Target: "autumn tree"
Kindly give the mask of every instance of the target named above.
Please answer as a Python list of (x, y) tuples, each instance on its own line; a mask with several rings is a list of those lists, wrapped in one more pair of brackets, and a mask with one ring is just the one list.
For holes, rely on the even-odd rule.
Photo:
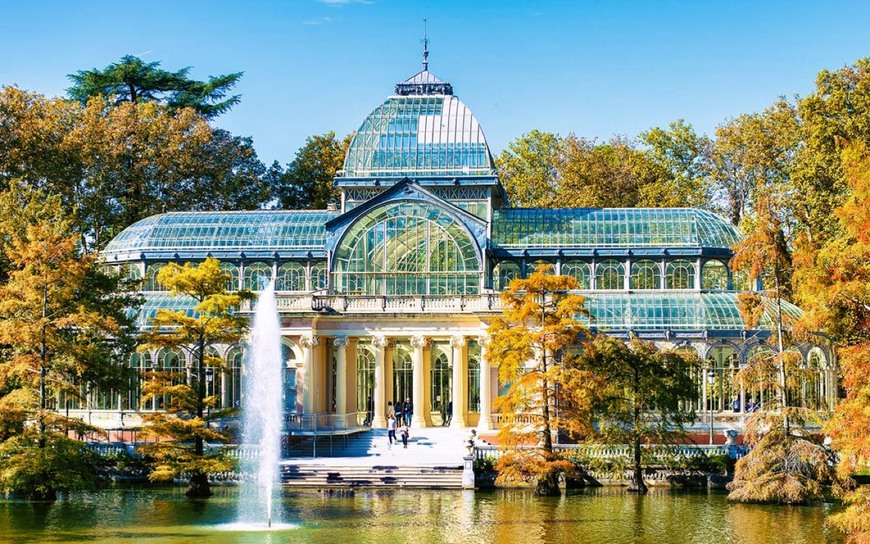
[[(806, 311), (802, 324), (805, 329), (825, 332), (835, 342), (845, 395), (824, 428), (839, 456), (838, 472), (841, 478), (848, 478), (864, 466), (870, 465), (870, 391), (870, 155), (866, 143), (841, 140), (841, 160), (849, 195), (834, 213), (838, 229), (820, 248), (800, 239), (795, 254), (796, 271), (795, 278), (796, 291)], [(843, 495), (848, 508), (831, 518), (832, 523), (847, 533), (849, 542), (870, 542), (870, 490), (865, 486), (858, 486)]]
[(560, 184), (560, 173), (564, 156), (563, 139), (557, 134), (533, 130), (509, 143), (505, 149), (495, 160), (501, 182), (512, 205), (519, 207), (537, 207), (552, 208), (557, 207)]
[(500, 384), (508, 387), (507, 393), (496, 400), (495, 405), (504, 418), (499, 435), (504, 442), (511, 445), (537, 443), (536, 451), (532, 454), (516, 451), (502, 458), (497, 468), (502, 480), (520, 477), (534, 479), (537, 494), (547, 495), (558, 493), (558, 474), (571, 468), (570, 464), (553, 454), (553, 433), (574, 436), (591, 433), (588, 415), (591, 403), (593, 376), (574, 365), (575, 353), (588, 342), (589, 332), (578, 317), (585, 314), (582, 297), (569, 292), (579, 286), (572, 276), (553, 276), (547, 265), (542, 265), (526, 279), (514, 279), (501, 295), (505, 315), (494, 320), (489, 328), (490, 340), (486, 354), (489, 363), (498, 366)]
[(337, 203), (340, 197), (340, 192), (333, 183), (337, 172), (342, 168), (351, 137), (348, 136), (341, 140), (337, 139), (333, 131), (308, 137), (304, 146), (299, 149), (293, 161), (283, 170), (273, 164), (273, 168), (278, 170), (272, 176), (278, 181), (272, 192), (283, 209), (326, 209), (328, 205)]
[(230, 470), (231, 464), (219, 455), (205, 451), (205, 441), (225, 442), (229, 439), (223, 432), (210, 427), (208, 409), (216, 404), (216, 396), (207, 396), (206, 377), (208, 369), (221, 370), (221, 359), (210, 355), (210, 348), (218, 344), (234, 344), (241, 340), (247, 331), (247, 320), (238, 311), (241, 302), (251, 296), (248, 292), (227, 292), (226, 287), (230, 279), (213, 257), (197, 265), (188, 263), (183, 266), (171, 263), (159, 271), (157, 279), (175, 297), (191, 299), (196, 304), (192, 315), (180, 310), (159, 310), (143, 336), (143, 349), (165, 348), (190, 352), (193, 363), (191, 373), (154, 372), (143, 388), (145, 402), (153, 398), (165, 399), (164, 411), (146, 416), (147, 426), (143, 432), (146, 436), (173, 439), (142, 446), (142, 451), (154, 459), (154, 469), (149, 478), (155, 480), (169, 480), (183, 474), (189, 475), (188, 497), (209, 497), (211, 492), (208, 480), (209, 473)]
[(74, 84), (68, 91), (70, 97), (86, 105), (92, 98), (104, 97), (113, 105), (151, 101), (162, 103), (174, 111), (189, 107), (206, 118), (212, 118), (224, 113), (240, 102), (240, 95), (228, 95), (242, 77), (242, 72), (209, 77), (208, 81), (199, 81), (189, 78), (190, 66), (173, 72), (160, 69), (160, 62), (147, 63), (132, 55), (125, 55), (119, 62), (113, 63), (102, 69), (82, 70), (68, 76)]
[(95, 470), (93, 456), (83, 443), (68, 437), (70, 431), (81, 433), (99, 431), (79, 420), (67, 418), (57, 411), (56, 399), (86, 402), (89, 388), (122, 391), (131, 378), (125, 365), (133, 346), (135, 327), (127, 312), (138, 303), (126, 291), (120, 278), (101, 271), (99, 263), (91, 256), (82, 253), (74, 219), (66, 214), (58, 197), (20, 184), (14, 184), (0, 196), (0, 244), (9, 264), (7, 280), (0, 287), (0, 461), (0, 488), (7, 492), (25, 495), (32, 499), (55, 499), (57, 492), (82, 488), (94, 484)]
[(674, 443), (685, 434), (685, 426), (695, 420), (695, 414), (689, 407), (698, 397), (697, 387), (692, 376), (700, 365), (697, 358), (673, 351), (659, 350), (652, 344), (633, 338), (627, 343), (619, 339), (600, 335), (579, 355), (578, 368), (597, 378), (598, 395), (592, 406), (592, 419), (596, 431), (589, 437), (596, 441), (611, 444), (630, 444), (632, 451), (632, 482), (628, 490), (646, 494), (647, 488), (643, 478), (643, 446), (651, 444), (665, 445)]

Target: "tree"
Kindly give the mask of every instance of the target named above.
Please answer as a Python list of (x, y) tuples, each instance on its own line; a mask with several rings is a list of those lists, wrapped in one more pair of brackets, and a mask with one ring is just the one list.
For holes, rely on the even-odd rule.
[(105, 274), (92, 256), (82, 254), (74, 227), (74, 218), (68, 217), (58, 197), (13, 184), (0, 198), (0, 240), (9, 262), (8, 279), (0, 288), (0, 439), (0, 488), (7, 492), (24, 494), (32, 499), (55, 499), (57, 492), (81, 488), (93, 484), (95, 475), (93, 457), (82, 442), (68, 438), (69, 430), (80, 433), (100, 431), (79, 420), (67, 418), (55, 411), (54, 399), (86, 401), (88, 388), (122, 390), (129, 382), (128, 369), (118, 361), (126, 361), (133, 347), (135, 328), (127, 309), (136, 307), (137, 301), (124, 289), (121, 277)]
[(557, 206), (560, 183), (560, 172), (564, 155), (563, 148), (563, 139), (557, 134), (533, 130), (510, 142), (507, 147), (495, 160), (500, 176), (501, 181), (512, 205), (519, 207), (537, 207), (552, 208)]
[(343, 165), (351, 137), (347, 136), (342, 140), (336, 139), (334, 131), (318, 135), (314, 135), (307, 138), (304, 146), (299, 149), (294, 160), (287, 165), (287, 169), (272, 175), (278, 179), (278, 185), (273, 189), (282, 209), (326, 209), (328, 205), (337, 203), (340, 197), (340, 192), (334, 185), (334, 178)]
[(504, 306), (504, 316), (494, 320), (488, 330), (491, 337), (486, 354), (489, 362), (498, 366), (500, 382), (509, 388), (506, 394), (497, 399), (495, 405), (505, 418), (500, 431), (500, 439), (514, 445), (536, 440), (538, 450), (532, 455), (517, 453), (503, 457), (497, 466), (502, 480), (517, 476), (532, 477), (535, 481), (537, 494), (546, 495), (558, 493), (558, 473), (570, 469), (570, 464), (553, 455), (552, 435), (557, 432), (575, 436), (591, 433), (588, 414), (591, 403), (593, 375), (581, 370), (573, 363), (576, 351), (582, 349), (590, 334), (577, 317), (586, 313), (583, 307), (583, 297), (570, 294), (570, 290), (578, 288), (576, 279), (570, 276), (552, 276), (543, 264), (528, 279), (514, 279), (501, 295)]
[[(825, 331), (836, 343), (842, 379), (841, 385), (846, 394), (823, 429), (831, 438), (833, 447), (839, 454), (838, 474), (847, 479), (870, 460), (870, 435), (866, 432), (870, 425), (870, 227), (870, 154), (865, 143), (841, 141), (842, 168), (848, 185), (848, 195), (835, 213), (838, 235), (829, 237), (820, 248), (802, 241), (796, 252), (796, 289), (806, 311), (803, 325), (805, 329)], [(863, 485), (844, 493), (847, 509), (831, 518), (832, 523), (847, 533), (849, 542), (870, 542), (870, 491)]]
[(221, 270), (218, 260), (209, 258), (198, 265), (187, 263), (183, 267), (172, 263), (160, 270), (156, 279), (169, 290), (173, 296), (193, 299), (196, 303), (193, 316), (181, 311), (159, 310), (143, 337), (144, 349), (165, 348), (190, 351), (193, 361), (192, 371), (188, 377), (182, 373), (154, 372), (144, 387), (144, 402), (156, 397), (166, 399), (165, 411), (145, 417), (148, 425), (143, 432), (146, 436), (172, 439), (143, 446), (142, 450), (155, 460), (155, 470), (149, 475), (152, 480), (168, 480), (183, 474), (189, 475), (189, 485), (186, 494), (190, 497), (210, 497), (211, 493), (208, 481), (208, 473), (230, 470), (232, 464), (218, 455), (205, 452), (205, 441), (227, 442), (228, 436), (210, 426), (207, 409), (215, 405), (216, 397), (206, 395), (206, 369), (221, 369), (221, 360), (208, 354), (211, 347), (217, 344), (235, 344), (243, 338), (247, 330), (247, 320), (237, 312), (241, 302), (252, 297), (248, 292), (226, 292), (229, 276)]
[(715, 144), (712, 150), (712, 175), (714, 180), (717, 205), (734, 225), (739, 225), (746, 214), (752, 212), (757, 197), (774, 192), (785, 194), (793, 192), (791, 176), (795, 160), (801, 145), (799, 129), (800, 123), (795, 106), (781, 98), (762, 113), (744, 114), (717, 127)]
[(628, 490), (646, 494), (647, 487), (643, 479), (643, 464), (642, 445), (647, 444), (671, 444), (684, 434), (685, 425), (695, 420), (695, 413), (686, 407), (698, 398), (698, 390), (692, 376), (699, 366), (698, 359), (671, 351), (660, 351), (652, 344), (633, 338), (627, 344), (621, 340), (601, 335), (580, 355), (578, 363), (580, 369), (596, 377), (599, 385), (598, 397), (592, 407), (596, 431), (593, 436), (595, 440), (611, 444), (631, 444), (633, 481)]
[(712, 143), (706, 136), (696, 134), (691, 124), (679, 119), (669, 125), (667, 129), (656, 127), (640, 134), (638, 139), (648, 147), (647, 152), (655, 162), (669, 174), (659, 182), (642, 186), (640, 192), (641, 205), (653, 207), (709, 207), (710, 175), (711, 166), (710, 159)]
[(134, 103), (149, 101), (160, 102), (174, 111), (185, 108), (192, 108), (199, 114), (207, 118), (213, 118), (229, 110), (240, 101), (240, 95), (228, 96), (228, 92), (236, 85), (242, 76), (242, 72), (210, 77), (207, 81), (197, 81), (189, 78), (190, 66), (171, 72), (160, 69), (160, 62), (146, 63), (133, 55), (127, 55), (103, 69), (82, 70), (68, 76), (74, 85), (68, 91), (70, 97), (86, 105), (90, 99), (101, 96), (106, 98), (114, 107), (126, 102)]

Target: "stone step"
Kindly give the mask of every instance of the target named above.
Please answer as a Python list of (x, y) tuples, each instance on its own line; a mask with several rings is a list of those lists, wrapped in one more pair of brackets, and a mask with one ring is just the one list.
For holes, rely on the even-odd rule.
[(450, 466), (370, 466), (348, 465), (301, 465), (284, 462), (281, 467), (281, 481), (284, 486), (305, 487), (414, 487), (437, 488), (462, 488), (462, 465)]

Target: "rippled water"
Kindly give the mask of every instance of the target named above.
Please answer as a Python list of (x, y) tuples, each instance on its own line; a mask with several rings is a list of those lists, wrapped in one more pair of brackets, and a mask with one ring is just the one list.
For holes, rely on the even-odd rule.
[(537, 498), (524, 491), (469, 492), (465, 491), (358, 491), (351, 497), (336, 497), (313, 491), (284, 491), (280, 506), (286, 526), (272, 532), (227, 525), (234, 520), (238, 493), (234, 487), (216, 488), (216, 496), (204, 501), (187, 500), (182, 489), (113, 489), (66, 497), (54, 504), (33, 504), (23, 501), (0, 501), (0, 542), (108, 542), (212, 543), (235, 542), (266, 543), (398, 543), (412, 541), (421, 544), (441, 542), (552, 543), (560, 542), (609, 543), (777, 543), (840, 543), (842, 538), (824, 527), (824, 516), (833, 506), (781, 507), (727, 503), (723, 494), (654, 490), (642, 498), (618, 488), (596, 489), (548, 499)]

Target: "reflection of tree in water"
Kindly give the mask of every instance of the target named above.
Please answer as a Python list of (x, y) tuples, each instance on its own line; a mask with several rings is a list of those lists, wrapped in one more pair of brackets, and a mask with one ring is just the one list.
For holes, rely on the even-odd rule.
[(755, 505), (732, 503), (726, 509), (726, 522), (730, 533), (734, 535), (734, 541), (750, 543), (775, 541), (779, 544), (791, 544), (833, 542), (841, 542), (840, 538), (832, 531), (825, 538), (819, 529), (824, 525), (826, 508), (817, 506), (795, 506)]

